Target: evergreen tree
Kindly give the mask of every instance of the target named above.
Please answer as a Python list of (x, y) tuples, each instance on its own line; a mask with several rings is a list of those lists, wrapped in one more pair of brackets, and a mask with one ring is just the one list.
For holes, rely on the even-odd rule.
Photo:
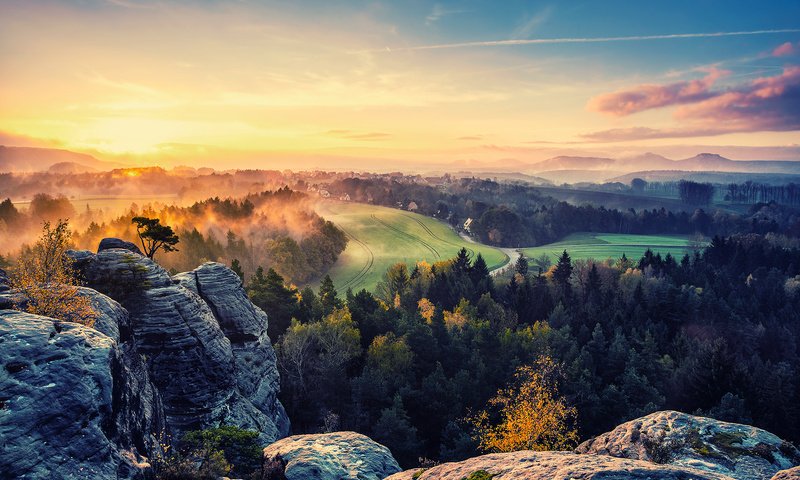
[(557, 286), (561, 289), (561, 293), (566, 297), (570, 297), (571, 291), (570, 279), (573, 269), (570, 256), (565, 249), (559, 258), (553, 273), (553, 278)]
[(515, 263), (515, 271), (524, 277), (528, 274), (529, 268), (527, 260), (523, 255), (519, 255)]
[(383, 410), (379, 419), (373, 428), (373, 438), (380, 443), (388, 447), (400, 465), (407, 468), (416, 464), (418, 447), (417, 429), (411, 425), (410, 420), (400, 395), (396, 394), (393, 400), (392, 406)]
[(319, 288), (319, 299), (321, 303), (323, 315), (328, 315), (335, 309), (341, 307), (341, 301), (337, 298), (338, 293), (336, 290), (330, 275), (326, 274)]

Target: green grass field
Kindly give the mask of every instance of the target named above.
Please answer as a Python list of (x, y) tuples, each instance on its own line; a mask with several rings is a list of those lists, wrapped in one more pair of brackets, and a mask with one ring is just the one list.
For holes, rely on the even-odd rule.
[(509, 258), (498, 249), (465, 241), (461, 238), (447, 225), (435, 219), (409, 212), (385, 207), (354, 203), (334, 202), (324, 202), (317, 209), (319, 214), (334, 223), (348, 235), (349, 241), (347, 247), (329, 272), (338, 291), (342, 294), (350, 287), (355, 291), (362, 289), (373, 290), (388, 267), (398, 262), (406, 262), (410, 267), (420, 259), (430, 263), (451, 258), (464, 246), (474, 255), (481, 253), (490, 269), (503, 265)]
[(604, 260), (608, 258), (620, 258), (624, 253), (630, 260), (638, 260), (649, 249), (664, 256), (669, 253), (678, 260), (686, 253), (692, 251), (692, 243), (688, 236), (660, 235), (644, 235), (593, 233), (574, 233), (561, 241), (537, 247), (526, 248), (522, 250), (526, 257), (531, 258), (539, 257), (546, 253), (554, 264), (560, 254), (566, 249), (572, 259), (587, 259)]

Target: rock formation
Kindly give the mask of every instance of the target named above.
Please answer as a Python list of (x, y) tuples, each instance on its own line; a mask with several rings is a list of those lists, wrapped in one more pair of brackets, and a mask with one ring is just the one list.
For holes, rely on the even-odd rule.
[(120, 347), (114, 339), (92, 328), (11, 310), (0, 310), (0, 436), (0, 478), (62, 478), (66, 479), (101, 478), (124, 479), (141, 477), (141, 472), (137, 462), (140, 454), (158, 451), (157, 435), (164, 427), (159, 398), (149, 379), (147, 370), (139, 356), (128, 347)]
[(338, 432), (334, 433), (290, 436), (265, 447), (264, 456), (266, 462), (280, 456), (286, 463), (285, 473), (287, 480), (381, 480), (401, 470), (398, 464), (386, 447), (363, 435), (353, 432)]
[(796, 467), (789, 469), (780, 471), (773, 476), (771, 480), (800, 480), (800, 467)]
[[(528, 480), (637, 480), (732, 480), (724, 475), (684, 467), (661, 465), (639, 460), (623, 459), (602, 455), (582, 455), (570, 452), (546, 452), (518, 451), (520, 452), (490, 454), (472, 458), (461, 462), (445, 463), (426, 470), (412, 469), (387, 477), (387, 480), (458, 480), (469, 479), (471, 475), (478, 478), (491, 478), (495, 480), (523, 479)], [(493, 477), (473, 475), (477, 472), (485, 472)]]
[(578, 447), (577, 452), (645, 460), (666, 464), (690, 467), (723, 474), (739, 480), (768, 479), (780, 470), (800, 464), (800, 452), (791, 444), (766, 431), (751, 426), (729, 423), (703, 417), (694, 416), (674, 411), (661, 411), (620, 425), (613, 430), (585, 442)]
[(211, 263), (174, 278), (154, 262), (138, 254), (135, 247), (107, 238), (96, 255), (87, 251), (69, 251), (83, 279), (92, 288), (80, 287), (78, 294), (89, 297), (98, 315), (93, 328), (14, 311), (21, 298), (7, 287), (5, 273), (0, 270), (0, 310), (0, 333), (0, 474), (0, 478), (141, 478), (144, 457), (160, 452), (159, 437), (166, 434), (178, 439), (185, 431), (227, 424), (258, 431), (264, 445), (288, 434), (289, 420), (277, 397), (279, 384), (275, 355), (267, 334), (267, 315), (249, 301), (237, 276), (223, 265)]
[(277, 398), (279, 381), (274, 352), (267, 336), (267, 315), (248, 300), (237, 275), (221, 264), (208, 263), (193, 271), (172, 277), (152, 260), (125, 249), (109, 248), (92, 255), (82, 251), (72, 253), (88, 285), (116, 300), (129, 312), (132, 335), (138, 352), (146, 356), (152, 379), (162, 396), (168, 429), (173, 435), (222, 423), (260, 431), (262, 442), (267, 443), (287, 435), (290, 421)]

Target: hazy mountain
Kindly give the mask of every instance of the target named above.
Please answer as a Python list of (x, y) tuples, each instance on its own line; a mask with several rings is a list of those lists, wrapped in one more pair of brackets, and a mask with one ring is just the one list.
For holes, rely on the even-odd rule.
[(102, 161), (90, 155), (59, 149), (5, 146), (0, 146), (0, 172), (26, 172), (47, 171), (56, 164), (72, 164), (72, 166), (62, 165), (56, 167), (56, 173), (66, 173), (70, 170), (74, 173), (82, 171), (103, 170), (109, 170), (123, 166), (115, 163)]
[(99, 171), (95, 168), (89, 167), (85, 165), (73, 162), (60, 162), (52, 165), (46, 170), (50, 173), (63, 174), (70, 174), (85, 173), (95, 172)]
[(542, 172), (564, 170), (601, 170), (610, 169), (616, 166), (617, 160), (611, 158), (593, 157), (565, 156), (558, 156), (530, 165), (530, 169), (535, 172)]
[(615, 181), (623, 181), (631, 175), (640, 176), (645, 171), (655, 179), (654, 172), (670, 172), (659, 176), (663, 179), (670, 178), (685, 178), (685, 172), (721, 172), (763, 174), (800, 174), (800, 161), (742, 161), (732, 160), (713, 153), (701, 153), (690, 158), (674, 160), (652, 153), (616, 159), (600, 157), (559, 156), (529, 165), (529, 172), (551, 180), (557, 183), (566, 182), (570, 183), (590, 181), (601, 182), (611, 178)]

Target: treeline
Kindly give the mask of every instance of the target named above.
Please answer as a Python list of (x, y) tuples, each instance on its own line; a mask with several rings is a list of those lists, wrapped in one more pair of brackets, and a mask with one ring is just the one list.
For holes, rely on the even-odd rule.
[(785, 185), (772, 185), (748, 181), (741, 184), (732, 183), (728, 185), (725, 197), (726, 201), (741, 203), (755, 203), (759, 202), (764, 203), (775, 202), (787, 205), (800, 205), (800, 185), (792, 183)]
[(273, 268), (291, 282), (302, 283), (318, 278), (326, 272), (346, 247), (347, 239), (344, 233), (334, 225), (317, 215), (307, 195), (284, 188), (253, 194), (240, 199), (222, 199), (216, 197), (197, 202), (188, 207), (166, 206), (160, 208), (132, 206), (127, 213), (108, 221), (94, 221), (91, 209), (78, 214), (67, 198), (39, 194), (35, 196), (27, 212), (20, 212), (8, 198), (0, 204), (0, 229), (5, 229), (6, 251), (18, 250), (28, 233), (40, 230), (42, 221), (54, 221), (68, 218), (75, 231), (73, 238), (76, 248), (95, 250), (102, 237), (116, 237), (138, 243), (135, 226), (131, 224), (132, 217), (141, 216), (160, 219), (161, 223), (172, 227), (181, 239), (176, 251), (159, 255), (159, 262), (166, 268), (174, 272), (190, 270), (207, 261), (217, 261), (230, 264), (235, 260), (242, 277), (253, 275), (260, 266)]
[(682, 201), (689, 205), (700, 205), (707, 206), (712, 202), (714, 195), (715, 189), (713, 185), (709, 183), (701, 183), (684, 180), (681, 180), (678, 184), (679, 196)]
[(416, 465), (419, 457), (450, 461), (474, 455), (476, 447), (466, 416), (484, 407), (495, 392), (513, 381), (513, 371), (546, 355), (556, 360), (565, 376), (561, 392), (578, 411), (579, 434), (583, 440), (625, 421), (663, 408), (697, 412), (723, 420), (753, 424), (792, 441), (800, 441), (800, 358), (797, 342), (800, 326), (800, 250), (797, 241), (782, 236), (749, 234), (715, 239), (704, 251), (680, 258), (647, 253), (643, 258), (598, 262), (572, 261), (566, 254), (543, 276), (527, 272), (527, 262), (520, 262), (512, 279), (495, 282), (481, 257), (470, 259), (464, 251), (450, 261), (408, 268), (400, 263), (387, 272), (377, 295), (366, 291), (337, 293), (327, 278), (318, 292), (288, 288), (276, 272), (262, 272), (248, 282), (251, 299), (270, 315), (270, 333), (276, 346), (282, 382), (281, 396), (297, 434), (336, 428), (360, 431), (389, 446), (404, 466)]
[[(461, 228), (467, 219), (473, 219), (469, 231), (484, 243), (515, 247), (540, 245), (556, 241), (569, 234), (582, 231), (645, 234), (679, 234), (728, 235), (738, 232), (776, 232), (792, 235), (800, 228), (798, 217), (770, 212), (766, 215), (758, 213), (761, 206), (744, 215), (694, 208), (674, 212), (665, 208), (648, 210), (621, 210), (589, 205), (574, 205), (543, 195), (539, 189), (525, 185), (466, 178), (439, 187), (381, 179), (365, 179), (351, 178), (330, 183), (331, 194), (348, 193), (354, 201), (406, 208), (413, 200), (419, 213), (449, 221), (455, 228)], [(705, 184), (686, 182), (687, 201), (702, 204), (713, 191)], [(782, 210), (782, 207), (770, 206), (769, 210)]]

